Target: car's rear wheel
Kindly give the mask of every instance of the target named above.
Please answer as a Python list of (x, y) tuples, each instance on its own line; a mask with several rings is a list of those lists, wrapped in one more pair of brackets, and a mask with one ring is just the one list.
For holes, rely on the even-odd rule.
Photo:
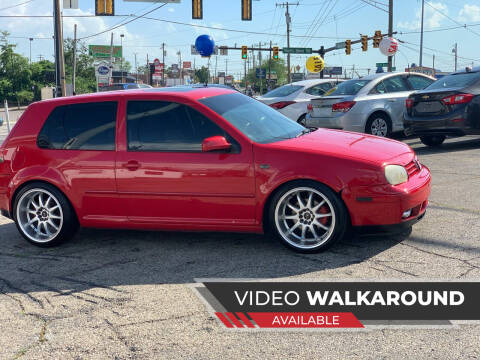
[(74, 212), (70, 204), (66, 198), (59, 190), (52, 186), (44, 183), (32, 183), (24, 187), (16, 196), (14, 206), (14, 219), (18, 229), (23, 237), (32, 244), (42, 247), (48, 247), (57, 245), (73, 236), (79, 226)]
[(386, 137), (390, 136), (392, 129), (391, 122), (387, 115), (380, 113), (376, 113), (371, 116), (368, 120), (366, 126), (366, 133), (382, 137)]
[(326, 186), (312, 181), (300, 181), (288, 184), (275, 194), (272, 200), (269, 213), (269, 221), (270, 229), (277, 238), (286, 246), (296, 251), (306, 253), (312, 253), (324, 250), (343, 237), (348, 226), (348, 216), (344, 205), (335, 193)]
[(445, 141), (446, 137), (447, 136), (441, 135), (424, 135), (426, 136), (421, 136), (420, 139), (423, 144), (431, 147), (438, 146), (439, 146)]

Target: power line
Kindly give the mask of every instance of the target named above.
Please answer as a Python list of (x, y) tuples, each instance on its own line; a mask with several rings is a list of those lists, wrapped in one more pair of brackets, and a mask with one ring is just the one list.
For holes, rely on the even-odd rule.
[(362, 0), (359, 1), (365, 2), (364, 3), (376, 8), (387, 13), (388, 13), (388, 10), (382, 8), (377, 5), (378, 4), (385, 6), (388, 8), (388, 5), (374, 1)]
[(107, 32), (109, 32), (117, 28), (124, 26), (145, 16), (167, 5), (167, 3), (164, 3), (157, 7), (144, 13), (144, 14), (137, 16), (134, 18), (125, 22), (112, 27), (108, 29), (95, 34), (94, 34), (80, 38), (77, 40), (82, 40), (97, 36)]
[[(440, 14), (452, 21), (456, 23), (458, 25), (462, 25), (461, 23), (447, 15), (438, 9), (429, 2), (430, 1), (425, 1), (425, 3)], [(478, 33), (466, 27), (464, 28), (468, 30), (471, 32), (476, 35), (480, 37), (480, 33)]]
[(9, 6), (4, 8), (0, 8), (0, 12), (1, 11), (9, 9), (23, 5), (31, 2), (35, 0), (29, 0), (18, 4)]

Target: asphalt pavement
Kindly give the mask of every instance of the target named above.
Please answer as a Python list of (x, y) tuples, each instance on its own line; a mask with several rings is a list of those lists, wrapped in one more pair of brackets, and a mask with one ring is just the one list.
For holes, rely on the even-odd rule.
[[(336, 245), (326, 252), (313, 255), (297, 254), (262, 236), (245, 234), (157, 232), (82, 229), (73, 240), (57, 248), (47, 249), (35, 248), (22, 239), (12, 221), (0, 217), (0, 359), (261, 359), (280, 358), (303, 359), (343, 359), (347, 358), (384, 359), (434, 358), (439, 359), (480, 359), (480, 325), (461, 325), (448, 329), (385, 329), (360, 332), (342, 331), (228, 331), (213, 318), (188, 285), (196, 278), (253, 278), (290, 279), (379, 279), (443, 279), (480, 280), (480, 138), (466, 137), (447, 141), (440, 149), (427, 149), (416, 139), (406, 140), (416, 151), (421, 161), (432, 170), (433, 185), (429, 208), (424, 219), (414, 227), (411, 234), (397, 235), (353, 236)], [(0, 139), (5, 133), (5, 126), (0, 126)]]

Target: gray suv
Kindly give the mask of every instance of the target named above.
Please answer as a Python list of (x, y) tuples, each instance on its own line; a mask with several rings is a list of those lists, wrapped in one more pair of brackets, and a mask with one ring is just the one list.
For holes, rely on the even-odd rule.
[(328, 94), (318, 98), (312, 99), (308, 108), (309, 112), (306, 117), (306, 126), (316, 128), (332, 128), (358, 132), (363, 132), (379, 136), (386, 137), (395, 132), (403, 130), (403, 115), (405, 108), (405, 100), (414, 91), (423, 89), (435, 81), (434, 78), (418, 73), (381, 73), (366, 76), (362, 78), (349, 80), (341, 83)]

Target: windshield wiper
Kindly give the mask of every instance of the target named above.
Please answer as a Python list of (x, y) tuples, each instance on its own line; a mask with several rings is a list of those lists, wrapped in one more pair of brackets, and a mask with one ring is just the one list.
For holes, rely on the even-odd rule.
[(297, 138), (301, 136), (309, 133), (315, 130), (310, 128), (306, 128), (304, 129), (303, 129), (301, 133), (300, 133), (296, 136)]

